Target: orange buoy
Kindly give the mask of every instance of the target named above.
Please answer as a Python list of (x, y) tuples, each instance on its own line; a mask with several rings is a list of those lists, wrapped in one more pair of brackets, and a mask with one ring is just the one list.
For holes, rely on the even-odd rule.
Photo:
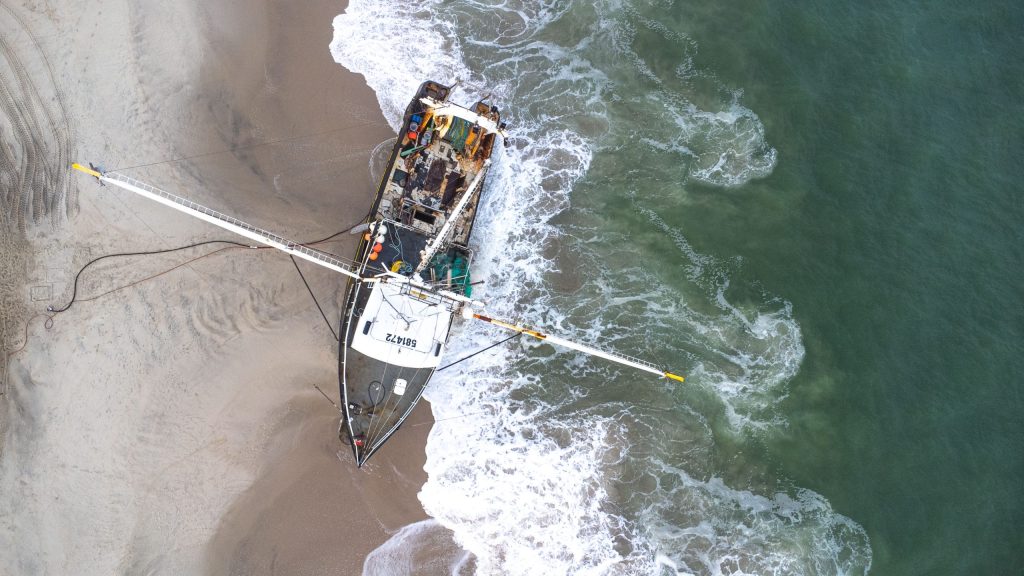
[(373, 261), (377, 259), (378, 257), (378, 253), (374, 252), (371, 252), (368, 256), (369, 260)]
[(373, 246), (372, 251), (376, 253), (382, 252), (381, 251), (383, 247), (381, 243), (377, 243)]
[(371, 234), (368, 232), (364, 234), (364, 240), (369, 241), (371, 238)]

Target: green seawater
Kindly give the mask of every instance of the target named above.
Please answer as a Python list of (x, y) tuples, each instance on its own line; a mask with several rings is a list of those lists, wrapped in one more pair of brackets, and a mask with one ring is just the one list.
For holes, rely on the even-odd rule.
[[(479, 293), (493, 313), (648, 360), (688, 376), (682, 384), (523, 340), (481, 355), (434, 380), (428, 395), (438, 421), (427, 447), (429, 480), (420, 496), (426, 509), (472, 553), (482, 574), (862, 574), (1024, 574), (1024, 104), (1024, 4), (1007, 2), (801, 2), (629, 0), (565, 1), (410, 0), (401, 4), (352, 0), (336, 46), (340, 62), (366, 75), (393, 122), (420, 78), (464, 78), (493, 92), (512, 128), (512, 140), (492, 169), (474, 235)], [(467, 326), (448, 353), (459, 357), (503, 336)]]
[[(728, 268), (730, 302), (761, 301), (760, 291), (789, 302), (805, 348), (804, 360), (773, 408), (784, 424), (717, 436), (712, 473), (750, 486), (754, 477), (815, 490), (867, 532), (872, 553), (872, 574), (1024, 574), (1024, 115), (1024, 4), (1009, 2), (741, 2), (728, 0), (642, 5), (626, 17), (636, 23), (629, 44), (659, 81), (654, 82), (615, 61), (604, 64), (622, 92), (609, 100), (609, 111), (620, 120), (603, 137), (586, 177), (573, 189), (573, 210), (555, 221), (585, 239), (588, 230), (612, 237), (604, 253), (613, 262), (617, 240), (640, 246), (628, 258), (663, 264), (662, 280), (683, 285), (690, 281), (670, 271), (686, 264), (645, 210), (682, 233), (692, 249)], [(735, 186), (710, 185), (686, 176), (696, 161), (680, 162), (679, 155), (635, 145), (643, 135), (678, 129), (645, 109), (644, 89), (675, 93), (706, 110), (724, 109), (721, 87), (736, 89), (738, 102), (758, 116), (777, 159), (770, 175)], [(680, 42), (645, 17), (686, 38)]]

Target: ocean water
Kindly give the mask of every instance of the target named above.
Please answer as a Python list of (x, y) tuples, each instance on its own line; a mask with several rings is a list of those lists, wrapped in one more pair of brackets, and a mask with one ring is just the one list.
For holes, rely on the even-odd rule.
[[(1016, 3), (919, 3), (591, 1), (353, 0), (335, 22), (334, 57), (341, 65), (364, 75), (393, 126), (421, 80), (464, 81), (454, 99), (468, 103), (489, 91), (510, 122), (512, 143), (496, 158), (475, 237), (480, 293), (493, 314), (655, 361), (689, 376), (682, 385), (523, 339), (439, 374), (427, 394), (437, 420), (427, 445), (429, 479), (419, 497), (434, 521), (411, 526), (367, 561), (366, 573), (541, 574), (1005, 574), (1024, 572), (1024, 392), (1024, 203), (1020, 190), (1024, 144), (1024, 12)], [(503, 336), (487, 327), (465, 325), (448, 353), (453, 360)]]

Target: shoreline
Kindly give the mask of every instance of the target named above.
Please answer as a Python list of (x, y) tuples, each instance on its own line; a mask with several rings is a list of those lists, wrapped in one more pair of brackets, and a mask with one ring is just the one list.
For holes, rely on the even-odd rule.
[[(364, 558), (404, 526), (428, 518), (416, 496), (426, 479), (424, 468), (426, 437), (432, 423), (429, 407), (424, 400), (401, 430), (364, 470), (356, 469), (349, 449), (338, 440), (338, 414), (324, 415), (324, 402), (315, 397), (306, 401), (295, 423), (280, 430), (272, 465), (231, 506), (211, 540), (207, 560), (207, 573), (321, 572), (361, 573)], [(329, 188), (336, 182), (357, 182), (361, 176), (368, 182), (367, 167), (371, 150), (381, 141), (394, 137), (381, 116), (375, 97), (360, 76), (335, 63), (328, 48), (333, 37), (332, 19), (346, 7), (324, 1), (307, 4), (299, 11), (283, 5), (267, 17), (274, 23), (268, 45), (267, 71), (281, 76), (276, 101), (282, 104), (280, 116), (308, 131), (323, 132), (317, 118), (347, 117), (359, 129), (370, 115), (383, 127), (382, 137), (341, 141), (343, 154), (355, 160), (343, 173), (322, 182)], [(358, 207), (369, 206), (376, 182), (366, 187), (365, 198), (352, 200)], [(299, 196), (316, 211), (316, 194)], [(286, 159), (272, 158), (282, 170), (291, 171)], [(341, 254), (353, 253), (355, 241), (347, 242)], [(337, 394), (336, 378), (331, 395)], [(345, 294), (338, 292), (338, 303)]]
[[(361, 573), (365, 556), (402, 527), (427, 518), (416, 496), (424, 481), (425, 441), (433, 420), (424, 404), (367, 467), (360, 471), (337, 436), (338, 414), (312, 386), (337, 399), (337, 347), (289, 260), (284, 255), (238, 250), (203, 258), (160, 278), (75, 307), (55, 317), (51, 330), (32, 323), (27, 349), (9, 360), (10, 391), (1, 401), (0, 493), (0, 570), (93, 573), (165, 571), (175, 573)], [(334, 62), (329, 50), (335, 17), (346, 4), (321, 0), (296, 7), (278, 0), (252, 5), (133, 5), (117, 0), (94, 9), (82, 0), (61, 16), (26, 10), (23, 15), (62, 82), (80, 161), (101, 160), (108, 169), (130, 166), (132, 175), (300, 241), (326, 236), (361, 219), (375, 189), (368, 176), (369, 152), (393, 135), (364, 79)], [(55, 217), (53, 225), (29, 224), (28, 240), (35, 263), (25, 276), (25, 303), (33, 310), (67, 302), (76, 270), (96, 256), (113, 252), (159, 249), (229, 236), (225, 233), (75, 176), (65, 218)], [(192, 248), (182, 253), (105, 262), (83, 275), (78, 296), (89, 297), (171, 267), (203, 252)], [(345, 283), (328, 271), (305, 265), (302, 269), (333, 323), (339, 318)], [(354, 250), (354, 238), (346, 234), (324, 248), (345, 256)], [(30, 301), (28, 289), (44, 284), (52, 291), (49, 301)]]

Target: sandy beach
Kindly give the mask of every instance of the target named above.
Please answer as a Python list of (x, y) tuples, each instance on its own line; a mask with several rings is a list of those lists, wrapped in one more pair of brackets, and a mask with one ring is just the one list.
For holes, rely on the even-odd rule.
[[(78, 283), (78, 303), (47, 321), (46, 306), (63, 307), (72, 296), (74, 275), (84, 263), (107, 253), (162, 249), (231, 236), (157, 205), (66, 172), (70, 160), (89, 161), (124, 172), (300, 242), (324, 237), (361, 222), (373, 191), (367, 163), (374, 147), (393, 136), (363, 78), (348, 72), (331, 58), (332, 18), (344, 10), (344, 2), (241, 1), (152, 3), (64, 1), (5, 3), (0, 8), (2, 107), (0, 119), (8, 150), (0, 169), (5, 187), (0, 258), (4, 348), (8, 351), (0, 403), (0, 574), (360, 574), (365, 556), (405, 525), (427, 518), (416, 496), (425, 479), (423, 446), (432, 421), (425, 405), (364, 471), (355, 469), (349, 450), (337, 438), (338, 411), (313, 386), (337, 401), (337, 345), (287, 256), (267, 250), (226, 249), (149, 280), (154, 275), (222, 247), (214, 245), (154, 256), (109, 259), (88, 269)], [(336, 327), (344, 285), (334, 273), (299, 264)], [(321, 247), (344, 256), (352, 252), (355, 236), (346, 234)]]

